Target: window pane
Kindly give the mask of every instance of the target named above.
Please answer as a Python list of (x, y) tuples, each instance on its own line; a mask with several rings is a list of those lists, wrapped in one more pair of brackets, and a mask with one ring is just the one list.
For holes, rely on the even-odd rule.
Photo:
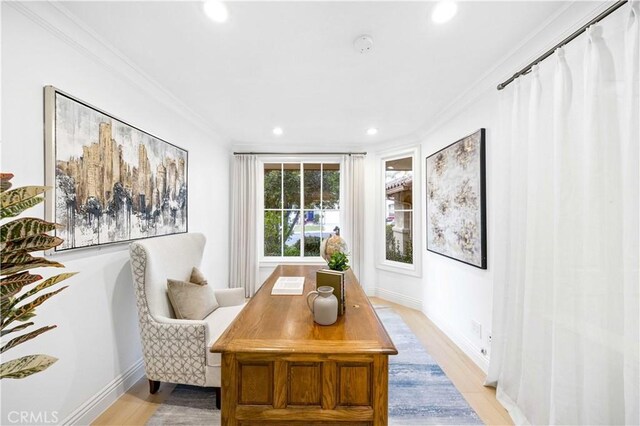
[(321, 169), (321, 164), (304, 164), (304, 209), (311, 209), (320, 208)]
[(300, 178), (300, 164), (284, 164), (283, 184), (284, 190), (284, 209), (295, 209), (300, 207), (300, 189), (301, 185)]
[(385, 181), (386, 217), (385, 221), (386, 231), (386, 260), (413, 264), (412, 229), (412, 186), (413, 180), (412, 157), (404, 158), (385, 162)]
[(334, 230), (339, 223), (340, 164), (302, 163), (272, 163), (264, 165), (264, 257), (318, 257), (321, 240), (335, 234)]
[(325, 210), (323, 213), (322, 226), (322, 238), (325, 239), (329, 237), (340, 230), (336, 231), (336, 227), (339, 228), (340, 218), (340, 214), (339, 210)]
[(304, 252), (304, 256), (320, 256), (320, 245), (322, 237), (322, 233), (321, 214), (320, 210), (306, 210), (304, 218), (304, 237), (305, 235)]
[(264, 169), (264, 207), (268, 209), (277, 209), (281, 208), (281, 191), (282, 185), (281, 179), (282, 175), (281, 170), (281, 164), (265, 164)]
[(323, 164), (323, 173), (322, 177), (323, 181), (323, 209), (339, 209), (340, 179), (339, 164)]
[(286, 210), (284, 213), (284, 221), (285, 227), (283, 232), (285, 244), (284, 245), (284, 256), (300, 256), (300, 248), (302, 227), (300, 224), (300, 210)]
[(282, 244), (282, 211), (264, 211), (264, 256), (281, 256)]

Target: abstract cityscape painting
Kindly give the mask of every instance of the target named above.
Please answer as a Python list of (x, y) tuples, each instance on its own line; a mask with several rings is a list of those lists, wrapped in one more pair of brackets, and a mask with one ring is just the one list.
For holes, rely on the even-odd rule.
[(426, 158), (427, 192), (427, 250), (483, 269), (487, 269), (486, 192), (485, 165), (485, 128), (480, 130), (446, 147)]
[(188, 151), (153, 136), (83, 102), (51, 86), (45, 88), (45, 132), (47, 185), (53, 188), (54, 197), (47, 197), (46, 211), (48, 219), (62, 225), (54, 232), (65, 241), (54, 250), (60, 251), (128, 241), (143, 238), (187, 232), (188, 226), (187, 194), (188, 196)]

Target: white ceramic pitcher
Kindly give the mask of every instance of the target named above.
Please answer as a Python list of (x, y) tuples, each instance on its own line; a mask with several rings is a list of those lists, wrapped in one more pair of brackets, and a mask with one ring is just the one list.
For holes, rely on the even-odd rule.
[(336, 322), (337, 318), (338, 304), (337, 298), (333, 295), (334, 287), (326, 286), (317, 287), (317, 291), (312, 291), (307, 294), (307, 303), (309, 308), (313, 314), (315, 322), (321, 325), (330, 325)]

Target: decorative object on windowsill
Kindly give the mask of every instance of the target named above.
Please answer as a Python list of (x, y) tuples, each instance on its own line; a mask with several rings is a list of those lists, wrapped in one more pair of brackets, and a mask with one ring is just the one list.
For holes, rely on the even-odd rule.
[[(48, 292), (26, 302), (25, 301), (43, 290), (47, 289), (76, 274), (75, 272), (58, 274), (43, 281), (29, 290), (23, 292), (24, 288), (42, 279), (41, 275), (30, 273), (29, 269), (41, 267), (65, 267), (61, 263), (30, 255), (29, 252), (48, 250), (61, 244), (63, 239), (46, 234), (60, 225), (31, 217), (24, 217), (4, 223), (0, 228), (1, 263), (2, 267), (0, 284), (1, 326), (1, 335), (4, 336), (24, 330), (35, 323), (27, 321), (35, 315), (35, 308), (66, 288), (67, 286)], [(13, 175), (9, 173), (0, 173), (1, 205), (1, 218), (5, 219), (17, 216), (27, 209), (36, 205), (45, 200), (41, 195), (50, 188), (39, 186), (28, 186), (10, 190)], [(43, 371), (58, 360), (50, 355), (34, 354), (7, 361), (0, 364), (0, 379), (8, 378), (19, 379)], [(56, 328), (56, 325), (48, 325), (20, 335), (2, 343), (0, 354), (39, 335)]]
[(448, 146), (426, 158), (427, 182), (427, 250), (483, 269), (487, 269), (486, 202), (485, 159), (485, 129), (480, 129), (472, 134)]
[(320, 254), (325, 261), (329, 262), (333, 254), (338, 252), (347, 253), (347, 245), (343, 238), (340, 235), (340, 229), (337, 225), (334, 229), (335, 234), (325, 240), (322, 241), (320, 248)]
[[(330, 325), (336, 323), (338, 312), (338, 300), (333, 293), (334, 293), (334, 288), (329, 286), (319, 286), (316, 291), (312, 291), (307, 294), (307, 304), (313, 315), (315, 322), (321, 325)], [(314, 297), (311, 300), (310, 297)]]

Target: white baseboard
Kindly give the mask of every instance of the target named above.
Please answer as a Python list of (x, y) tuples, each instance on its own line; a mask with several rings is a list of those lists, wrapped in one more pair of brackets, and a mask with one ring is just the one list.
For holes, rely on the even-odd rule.
[(376, 288), (375, 292), (376, 296), (389, 301), (414, 309), (422, 311), (422, 301), (405, 295), (388, 290), (379, 288)]
[(141, 358), (124, 372), (118, 376), (99, 392), (88, 400), (61, 422), (64, 425), (89, 425), (101, 414), (109, 407), (145, 374), (143, 360)]
[[(488, 370), (489, 358), (481, 353), (481, 349), (475, 345), (465, 336), (452, 327), (445, 321), (440, 318), (425, 314), (455, 345), (456, 345), (480, 368), (486, 373)], [(375, 293), (378, 297), (407, 307), (422, 311), (422, 301), (408, 296), (384, 289), (376, 288)]]
[(430, 315), (424, 314), (457, 346), (483, 371), (487, 374), (489, 363), (489, 358), (481, 353), (481, 348), (473, 344), (467, 337), (460, 333), (453, 327), (450, 326), (447, 322), (440, 318)]

